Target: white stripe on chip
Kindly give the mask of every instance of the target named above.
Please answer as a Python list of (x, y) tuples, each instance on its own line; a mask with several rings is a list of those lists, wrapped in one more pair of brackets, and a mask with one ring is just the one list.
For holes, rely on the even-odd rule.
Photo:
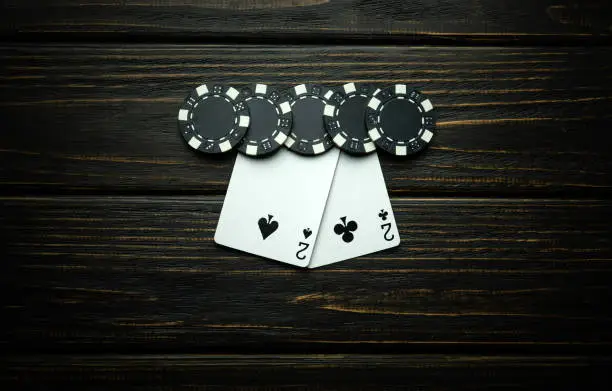
[(381, 102), (381, 101), (376, 98), (372, 97), (374, 98), (371, 98), (368, 104), (368, 108), (369, 107), (374, 110), (377, 110)]
[(406, 85), (404, 84), (396, 84), (395, 87), (395, 92), (396, 94), (400, 94), (405, 95), (406, 93)]
[(303, 84), (299, 85), (294, 87), (294, 89), (297, 96), (307, 93), (307, 90), (305, 85)]
[(433, 133), (427, 129), (426, 128), (421, 137), (422, 140), (428, 143), (429, 143), (433, 135)]
[(331, 98), (333, 95), (333, 91), (331, 90), (329, 90), (324, 96), (326, 100), (332, 99)]
[(255, 93), (260, 94), (261, 94), (265, 95), (267, 92), (267, 85), (263, 84), (256, 84)]
[(188, 143), (192, 148), (197, 149), (198, 149), (201, 144), (201, 140), (200, 142), (196, 137), (192, 137)]
[(317, 143), (312, 146), (313, 151), (315, 154), (319, 154), (325, 152), (325, 149), (322, 143)]
[(248, 127), (250, 123), (250, 118), (251, 117), (242, 115), (240, 116), (239, 125), (241, 127)]
[(285, 145), (289, 148), (291, 148), (294, 143), (295, 143), (295, 139), (291, 138), (293, 137), (288, 137), (285, 143)]
[(349, 94), (356, 91), (356, 88), (354, 83), (348, 83), (344, 85), (343, 88), (346, 94)]
[(282, 145), (287, 139), (288, 135), (284, 133), (280, 132), (279, 133), (274, 139), (279, 145)]
[(343, 146), (347, 140), (346, 139), (342, 134), (338, 133), (333, 139), (334, 143), (339, 146)]
[(219, 147), (222, 152), (225, 152), (231, 149), (232, 149), (232, 147), (231, 143), (227, 140), (220, 144), (219, 143)]
[(395, 155), (402, 156), (407, 155), (407, 147), (405, 146), (396, 146), (395, 151)]
[(257, 155), (257, 151), (258, 149), (256, 145), (247, 145), (246, 152), (247, 155)]
[(367, 142), (365, 143), (364, 144), (364, 148), (365, 152), (369, 153), (370, 152), (376, 149), (375, 144), (372, 142)]
[(196, 93), (197, 91), (198, 96), (201, 96), (208, 93), (208, 88), (206, 84), (203, 84), (196, 88)]
[(429, 99), (427, 99), (422, 102), (421, 101), (421, 105), (426, 113), (432, 110), (433, 109), (433, 105), (431, 103)]
[(331, 105), (325, 105), (324, 112), (324, 116), (333, 117), (335, 109), (335, 106)]
[(282, 114), (286, 114), (287, 112), (291, 112), (291, 107), (289, 103), (287, 102), (283, 102), (280, 106)]
[(369, 133), (370, 138), (374, 141), (378, 140), (381, 136), (381, 135), (377, 128), (372, 128), (374, 129), (369, 130), (368, 135)]
[(184, 109), (180, 109), (179, 111), (178, 120), (185, 121), (189, 120), (188, 119), (188, 115), (189, 111)]
[(231, 87), (230, 86), (225, 94), (233, 100), (235, 100), (239, 93), (235, 88)]

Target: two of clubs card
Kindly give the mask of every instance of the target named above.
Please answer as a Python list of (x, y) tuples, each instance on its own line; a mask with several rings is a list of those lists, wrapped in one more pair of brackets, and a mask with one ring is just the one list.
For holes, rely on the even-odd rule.
[(400, 238), (379, 161), (376, 153), (365, 156), (353, 156), (335, 149), (314, 158), (294, 153), (286, 149), (281, 149), (271, 157), (264, 159), (252, 159), (241, 155), (237, 157), (219, 219), (214, 239), (217, 244), (300, 267), (315, 268), (398, 246)]

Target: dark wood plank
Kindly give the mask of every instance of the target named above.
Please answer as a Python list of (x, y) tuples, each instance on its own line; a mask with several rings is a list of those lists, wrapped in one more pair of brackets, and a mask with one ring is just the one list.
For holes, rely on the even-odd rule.
[(374, 39), (412, 41), (426, 39), (436, 42), (543, 42), (552, 41), (564, 43), (606, 38), (610, 37), (612, 8), (607, 0), (486, 0), (472, 1), (438, 0), (405, 1), (395, 0), (206, 0), (202, 1), (180, 0), (164, 1), (120, 0), (64, 0), (49, 2), (41, 0), (4, 0), (0, 19), (3, 35), (11, 37), (59, 38), (76, 40), (93, 39), (153, 37), (157, 40), (179, 38), (247, 39), (251, 42), (262, 39), (299, 40), (360, 39), (370, 41)]
[(4, 194), (41, 193), (68, 194), (83, 192), (110, 194), (116, 192), (224, 194), (234, 160), (232, 154), (215, 159), (198, 155), (185, 146), (176, 128), (176, 115), (183, 98), (191, 88), (207, 80), (238, 84), (257, 81), (283, 87), (306, 81), (335, 85), (353, 80), (387, 84), (404, 81), (428, 93), (440, 111), (439, 134), (429, 151), (415, 160), (395, 160), (385, 156), (381, 159), (391, 195), (435, 194), (573, 196), (610, 196), (612, 185), (609, 139), (612, 117), (609, 109), (612, 97), (611, 48), (544, 48), (358, 47), (160, 46), (5, 46), (0, 52), (2, 63), (0, 114), (6, 127), (0, 135), (0, 189)]
[(307, 352), (356, 350), (403, 350), (472, 348), (524, 348), (539, 351), (606, 347), (612, 343), (611, 237), (609, 221), (612, 202), (591, 200), (429, 199), (394, 199), (394, 208), (403, 240), (401, 247), (316, 270), (300, 270), (214, 245), (212, 239), (222, 200), (204, 197), (92, 198), (2, 198), (1, 231), (4, 242), (0, 275), (4, 332), (0, 341), (5, 349), (21, 352), (45, 350), (76, 351), (137, 350), (195, 352)]
[(239, 356), (233, 355), (211, 356), (192, 355), (96, 356), (60, 356), (9, 357), (5, 375), (0, 378), (9, 389), (32, 390), (46, 389), (77, 390), (244, 390), (377, 390), (540, 390), (544, 389), (565, 390), (587, 389), (592, 390), (610, 390), (609, 368), (612, 360), (608, 357), (590, 357), (576, 356), (564, 357), (421, 355), (394, 356), (390, 355), (353, 355)]

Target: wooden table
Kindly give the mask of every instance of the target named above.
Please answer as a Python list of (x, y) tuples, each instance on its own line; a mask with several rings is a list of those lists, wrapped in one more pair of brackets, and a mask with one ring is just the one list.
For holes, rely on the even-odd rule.
[[(0, 274), (3, 325), (0, 340), (6, 364), (0, 374), (2, 389), (155, 390), (264, 390), (535, 389), (553, 390), (610, 389), (612, 332), (611, 158), (612, 104), (612, 6), (607, 0), (417, 0), (413, 1), (311, 0), (26, 0), (4, 0), (1, 15), (0, 167), (2, 251)], [(236, 154), (211, 159), (188, 150), (178, 134), (175, 117), (188, 90), (206, 80), (237, 84), (259, 81), (284, 88), (302, 81), (335, 85), (349, 81), (405, 82), (426, 92), (440, 111), (439, 131), (433, 147), (417, 159), (397, 160), (381, 154), (381, 161), (403, 240), (401, 247), (309, 272), (218, 247), (211, 240)]]

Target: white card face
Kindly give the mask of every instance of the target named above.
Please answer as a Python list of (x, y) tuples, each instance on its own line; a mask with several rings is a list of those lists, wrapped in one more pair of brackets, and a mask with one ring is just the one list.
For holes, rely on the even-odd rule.
[(303, 156), (283, 148), (272, 156), (261, 159), (255, 159), (238, 154), (219, 219), (214, 240), (218, 244), (275, 260), (303, 267), (308, 265), (313, 251), (338, 159), (339, 150), (335, 148), (319, 156)]
[(314, 268), (398, 246), (401, 242), (378, 157), (376, 153), (361, 157), (341, 153), (335, 173), (333, 182), (319, 231), (315, 248), (310, 262), (309, 267)]

